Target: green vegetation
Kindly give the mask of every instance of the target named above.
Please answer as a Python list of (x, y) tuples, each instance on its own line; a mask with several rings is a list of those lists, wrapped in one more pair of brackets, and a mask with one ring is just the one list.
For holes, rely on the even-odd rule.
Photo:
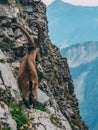
[(0, 63), (5, 63), (6, 60), (2, 58), (0, 59)]
[(44, 111), (46, 112), (47, 110), (47, 108), (43, 105), (37, 102), (34, 108), (39, 110)]
[(30, 118), (26, 115), (24, 111), (19, 105), (20, 104), (14, 103), (11, 104), (10, 102), (11, 114), (13, 118), (16, 122), (17, 124), (17, 128), (18, 130), (23, 129), (24, 130), (28, 130), (29, 127), (33, 127), (28, 124), (30, 122)]
[(59, 123), (59, 119), (55, 117), (53, 116), (55, 115), (51, 115), (50, 118), (50, 122), (51, 120), (52, 124), (57, 125)]
[(13, 5), (14, 1), (13, 3), (13, 0), (8, 0), (9, 5)]
[(52, 81), (53, 85), (54, 84), (58, 83), (58, 81), (57, 77), (53, 76)]
[(6, 90), (8, 91), (2, 92), (0, 94), (0, 99), (4, 101), (9, 107), (11, 103), (12, 105), (12, 102), (16, 101), (13, 99), (13, 98), (9, 89)]
[(65, 97), (67, 95), (67, 91), (65, 89), (64, 93)]
[(7, 102), (6, 102), (9, 107), (10, 105), (13, 101), (13, 98), (10, 91), (8, 89), (7, 96)]
[(73, 122), (77, 127), (78, 125), (80, 129), (82, 125), (82, 120), (81, 122), (80, 118), (77, 117)]
[(55, 49), (53, 48), (57, 48), (56, 45), (52, 44), (52, 48)]
[[(8, 91), (7, 94), (7, 101), (6, 102), (9, 107), (11, 111), (12, 118), (16, 121), (17, 125), (17, 129), (20, 130), (28, 130), (29, 128), (33, 130), (32, 125), (30, 125), (30, 121), (31, 122), (29, 115), (28, 117), (25, 112), (18, 103), (12, 103), (15, 102), (12, 96), (10, 91)], [(8, 128), (9, 127), (5, 127), (5, 129), (3, 130), (11, 130), (6, 128)]]
[(55, 81), (57, 81), (57, 78), (54, 76), (52, 80)]
[(9, 5), (13, 6), (18, 8), (20, 13), (22, 13), (23, 10), (21, 5), (20, 4), (16, 4), (13, 0), (8, 0)]
[(11, 130), (11, 128), (7, 125), (5, 125), (2, 130)]
[(22, 13), (23, 9), (21, 5), (20, 4), (16, 4), (16, 6), (19, 10), (20, 13)]

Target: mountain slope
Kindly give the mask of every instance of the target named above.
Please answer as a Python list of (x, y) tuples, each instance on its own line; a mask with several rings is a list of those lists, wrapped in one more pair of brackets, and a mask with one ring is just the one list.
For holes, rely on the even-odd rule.
[[(98, 104), (97, 106), (98, 98), (97, 99), (98, 92), (98, 56), (98, 42), (86, 42), (88, 43), (81, 44), (77, 44), (65, 49), (65, 51), (63, 48), (62, 52), (63, 56), (65, 54), (68, 58), (68, 62), (71, 63), (70, 66), (71, 73), (73, 77), (74, 81), (75, 88), (75, 92), (79, 100), (80, 114), (81, 112), (82, 117), (88, 125), (90, 130), (97, 130), (98, 128), (98, 119), (97, 121), (98, 113)], [(73, 51), (75, 51), (74, 53), (73, 55)]]
[(67, 56), (69, 65), (71, 66), (69, 67), (76, 67), (82, 64), (83, 64), (87, 63), (91, 61), (97, 57), (98, 57), (98, 42), (94, 42), (90, 41), (85, 43), (79, 44), (77, 44), (70, 47), (61, 49), (61, 53), (63, 56)]
[[(22, 0), (20, 4), (15, 3), (15, 0), (11, 1), (7, 0), (0, 3), (0, 130), (18, 130), (22, 129), (33, 130), (70, 130), (74, 129), (79, 130), (88, 130), (88, 128), (82, 120), (79, 114), (78, 101), (74, 92), (74, 88), (72, 79), (70, 74), (69, 69), (66, 58), (62, 57), (57, 47), (52, 44), (49, 38), (48, 33), (48, 29), (46, 13), (46, 7), (44, 3), (40, 1), (40, 2), (33, 1), (29, 0)], [(32, 20), (38, 20), (42, 28), (42, 38), (40, 50), (39, 54), (36, 60), (37, 64), (36, 63), (37, 68), (39, 83), (38, 98), (38, 102), (33, 106), (31, 106), (31, 109), (27, 109), (24, 104), (23, 100), (22, 91), (20, 95), (17, 82), (16, 83), (20, 64), (20, 61), (24, 55), (26, 55), (28, 48), (32, 48), (30, 44), (24, 34), (20, 29), (12, 27), (12, 22), (16, 21), (25, 27), (30, 33), (32, 38), (34, 36), (35, 45), (38, 40), (38, 30)], [(28, 88), (25, 89), (29, 92)]]
[(97, 37), (98, 31), (98, 7), (91, 7), (77, 6), (66, 3), (60, 0), (55, 0), (52, 4), (48, 6), (47, 11), (47, 15), (49, 23), (49, 32), (50, 38), (51, 38), (53, 43), (57, 45), (59, 48), (63, 48), (67, 46), (71, 45), (75, 43), (80, 43), (86, 41), (91, 41), (89, 40), (96, 41), (98, 40), (98, 35)]

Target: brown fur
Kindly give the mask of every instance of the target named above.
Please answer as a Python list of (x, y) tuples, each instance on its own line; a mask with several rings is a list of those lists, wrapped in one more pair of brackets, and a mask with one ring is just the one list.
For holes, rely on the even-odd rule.
[[(24, 27), (17, 23), (12, 24), (13, 26), (17, 26), (18, 27), (24, 32), (28, 39), (33, 45), (34, 47), (35, 45), (35, 48), (26, 54), (22, 59), (22, 61), (21, 61), (19, 70), (18, 75), (18, 80), (20, 88), (22, 92), (24, 101), (27, 107), (31, 106), (30, 105), (33, 101), (37, 101), (38, 99), (38, 76), (36, 66), (36, 61), (37, 53), (38, 55), (40, 48), (39, 50), (41, 38), (41, 28), (39, 23), (37, 22), (35, 22), (37, 26), (38, 30), (38, 40), (37, 44), (34, 43), (34, 39), (32, 38), (31, 37), (27, 30)], [(32, 92), (31, 92), (29, 87), (33, 87), (32, 86), (33, 84), (34, 88), (33, 89), (31, 88)], [(32, 98), (33, 96), (33, 100)]]

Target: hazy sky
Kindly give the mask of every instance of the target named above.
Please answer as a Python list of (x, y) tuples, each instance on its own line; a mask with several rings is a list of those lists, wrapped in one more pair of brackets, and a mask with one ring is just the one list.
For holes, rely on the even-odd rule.
[[(84, 5), (89, 6), (98, 6), (98, 0), (61, 0), (63, 1), (77, 5), (83, 5), (86, 6)], [(48, 5), (55, 0), (41, 0), (47, 5)]]

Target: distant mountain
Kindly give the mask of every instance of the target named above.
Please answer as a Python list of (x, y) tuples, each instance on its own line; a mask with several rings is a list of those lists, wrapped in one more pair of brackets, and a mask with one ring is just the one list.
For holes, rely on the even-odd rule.
[(53, 43), (55, 44), (60, 48), (65, 48), (67, 46), (72, 45), (76, 43), (80, 43), (86, 41), (98, 41), (98, 6), (94, 7), (77, 6), (66, 3), (60, 0), (55, 0), (52, 4), (47, 7), (47, 15), (49, 23), (49, 32), (50, 38), (51, 38)]
[(77, 44), (62, 50), (61, 51), (62, 55), (67, 57), (68, 58), (68, 62), (70, 65), (70, 70), (74, 80), (75, 88), (75, 92), (79, 100), (79, 105), (81, 114), (84, 121), (88, 124), (89, 128), (89, 130), (97, 130), (98, 128), (98, 42), (88, 42), (81, 44)]
[(89, 42), (78, 44), (76, 44), (70, 47), (61, 49), (61, 52), (62, 56), (66, 56), (68, 58), (68, 62), (71, 68), (72, 67), (76, 67), (82, 64), (85, 64), (91, 61), (97, 57), (98, 57), (98, 42), (94, 42), (90, 41)]

